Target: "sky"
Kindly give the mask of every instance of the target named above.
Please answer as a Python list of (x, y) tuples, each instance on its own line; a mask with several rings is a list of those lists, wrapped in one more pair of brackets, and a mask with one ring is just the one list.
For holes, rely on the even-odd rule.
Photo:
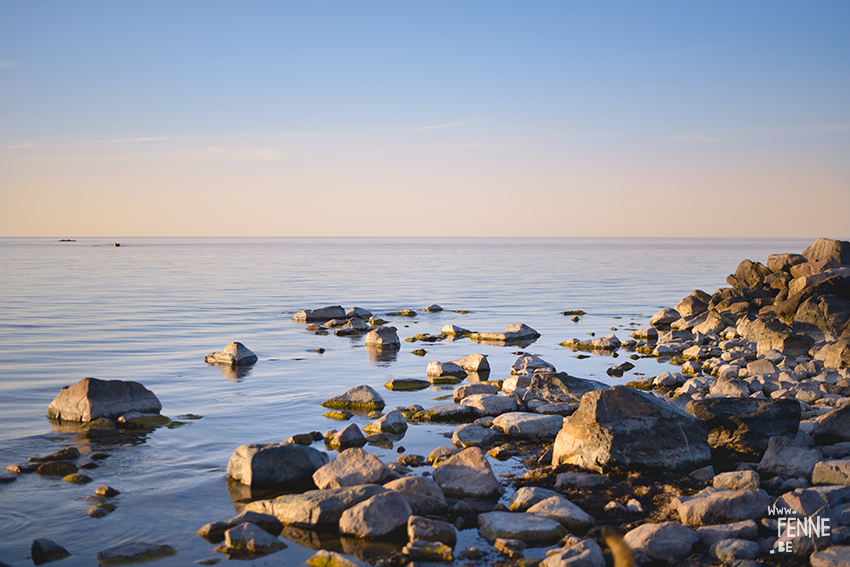
[(0, 236), (493, 236), (850, 237), (850, 3), (842, 1), (547, 2), (465, 1), (33, 2), (0, 0)]

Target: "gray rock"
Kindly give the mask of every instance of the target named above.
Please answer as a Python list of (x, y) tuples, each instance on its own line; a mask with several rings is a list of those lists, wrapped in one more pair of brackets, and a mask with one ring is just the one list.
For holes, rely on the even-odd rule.
[(727, 524), (721, 524), (698, 527), (696, 531), (705, 546), (710, 547), (715, 543), (722, 540), (733, 539), (747, 539), (754, 540), (758, 535), (758, 526), (754, 520), (747, 520), (739, 522), (735, 522)]
[(429, 362), (425, 373), (430, 377), (442, 377), (446, 376), (459, 377), (465, 377), (468, 373), (460, 366), (452, 362), (446, 362), (433, 361)]
[(437, 467), (433, 475), (434, 479), (443, 491), (444, 495), (460, 498), (486, 498), (499, 496), (504, 490), (501, 486), (483, 452), (478, 447), (470, 447), (450, 457)]
[(471, 421), (481, 417), (481, 413), (479, 409), (472, 406), (461, 404), (445, 404), (424, 410), (415, 414), (413, 418), (420, 421), (441, 422), (462, 422)]
[(503, 436), (499, 432), (492, 429), (473, 424), (465, 424), (458, 427), (454, 432), (452, 436), (452, 445), (457, 448), (480, 447), (486, 447), (502, 440)]
[(812, 296), (801, 304), (794, 316), (794, 331), (804, 333), (819, 341), (823, 340), (830, 341), (838, 340), (848, 327), (850, 320), (850, 301), (833, 295)]
[(455, 403), (460, 403), (465, 398), (477, 394), (498, 395), (499, 387), (493, 384), (474, 383), (472, 384), (465, 384), (460, 386), (454, 390), (453, 399)]
[(497, 512), (482, 513), (478, 517), (478, 529), (481, 536), (491, 542), (498, 538), (509, 539), (519, 539), (529, 545), (544, 545), (556, 541), (565, 535), (567, 531), (559, 522), (540, 516), (525, 513), (503, 512)]
[(530, 354), (521, 354), (510, 368), (510, 374), (528, 374), (543, 371), (550, 373), (554, 373), (556, 371), (555, 367), (538, 356)]
[(580, 508), (561, 495), (557, 495), (546, 499), (533, 505), (527, 509), (527, 513), (542, 516), (559, 522), (567, 528), (572, 533), (585, 531), (595, 524), (595, 519)]
[(520, 487), (511, 498), (508, 507), (510, 511), (523, 512), (527, 511), (530, 507), (549, 498), (560, 496), (560, 494), (552, 490), (540, 487)]
[(97, 555), (97, 560), (98, 564), (104, 566), (121, 565), (127, 563), (152, 560), (176, 554), (177, 550), (170, 546), (163, 544), (155, 544), (138, 541), (132, 541), (127, 543), (100, 551)]
[(625, 542), (635, 553), (644, 555), (652, 559), (676, 564), (689, 555), (693, 545), (701, 539), (695, 531), (676, 522), (664, 522), (655, 524), (651, 523), (644, 524), (628, 532), (623, 538)]
[(63, 559), (72, 555), (66, 549), (53, 541), (48, 539), (37, 539), (32, 542), (31, 549), (31, 555), (34, 565), (40, 565), (45, 563)]
[(352, 423), (339, 431), (331, 431), (325, 434), (325, 440), (328, 446), (333, 449), (339, 451), (354, 447), (362, 447), (368, 442), (360, 429), (356, 424)]
[(845, 567), (850, 564), (850, 546), (840, 546), (836, 545), (824, 550), (813, 553), (810, 557), (810, 562), (812, 567)]
[(822, 445), (830, 445), (841, 442), (850, 441), (850, 404), (847, 404), (824, 415), (818, 422), (812, 434), (812, 436), (817, 444)]
[(346, 310), (345, 316), (350, 318), (355, 317), (362, 319), (368, 319), (372, 317), (371, 311), (358, 307), (353, 307)]
[(320, 321), (338, 318), (344, 318), (346, 314), (345, 310), (340, 306), (327, 306), (322, 308), (303, 310), (292, 316), (293, 322), (302, 323), (313, 321)]
[(812, 484), (842, 485), (846, 486), (850, 486), (850, 459), (844, 459), (840, 460), (829, 460), (818, 462), (815, 466), (812, 475)]
[(371, 433), (385, 433), (400, 434), (407, 430), (408, 426), (403, 414), (397, 410), (393, 410), (372, 423), (364, 427), (364, 431)]
[(343, 394), (330, 399), (322, 403), (322, 406), (334, 409), (345, 409), (376, 410), (380, 411), (385, 407), (385, 403), (380, 394), (368, 385), (361, 385), (350, 389)]
[(321, 549), (308, 559), (307, 558), (306, 564), (312, 567), (369, 567), (367, 563), (364, 563), (352, 557), (336, 552)]
[(365, 341), (365, 346), (386, 349), (396, 349), (400, 348), (400, 342), (396, 331), (390, 327), (381, 326), (370, 331), (367, 335)]
[(461, 359), (453, 361), (452, 362), (456, 364), (469, 373), (490, 372), (490, 366), (486, 355), (479, 354), (471, 354)]
[(726, 281), (734, 288), (745, 288), (752, 289), (762, 287), (764, 283), (764, 278), (772, 273), (767, 267), (758, 262), (753, 262), (747, 259), (742, 261), (737, 268), (735, 274), (727, 277)]
[(713, 557), (723, 562), (728, 564), (734, 561), (744, 559), (755, 559), (762, 554), (761, 547), (757, 542), (737, 539), (724, 539), (715, 543), (710, 547), (709, 554)]
[(308, 481), (317, 470), (328, 462), (328, 455), (311, 447), (285, 443), (279, 444), (248, 444), (238, 447), (231, 456), (227, 471), (229, 476), (249, 486), (258, 486), (282, 483), (296, 483)]
[(573, 403), (580, 402), (583, 395), (591, 391), (608, 389), (609, 386), (601, 382), (573, 377), (566, 373), (537, 373), (532, 376), (526, 388), (526, 392), (523, 396), (523, 401), (527, 404), (532, 400), (542, 400), (549, 403), (557, 403), (566, 402)]
[(422, 540), (413, 540), (404, 546), (402, 553), (403, 556), (412, 560), (408, 565), (412, 564), (416, 565), (417, 561), (430, 563), (439, 562), (450, 563), (453, 559), (451, 547), (440, 542), (433, 542)]
[(411, 508), (404, 496), (397, 492), (389, 490), (361, 502), (344, 511), (340, 520), (340, 533), (353, 535), (364, 538), (377, 538), (385, 536), (406, 525), (412, 513)]
[(690, 295), (682, 299), (675, 308), (682, 317), (691, 317), (703, 313), (709, 308), (707, 303), (692, 295)]
[(675, 470), (690, 469), (705, 465), (711, 458), (707, 430), (703, 422), (675, 408), (666, 402), (653, 396), (625, 386), (616, 386), (608, 390), (598, 390), (584, 394), (580, 407), (571, 417), (565, 418), (563, 427), (557, 436), (554, 448), (553, 464), (575, 464), (591, 470), (601, 471), (607, 467), (661, 467)]
[(242, 554), (266, 554), (275, 552), (288, 546), (277, 537), (269, 533), (253, 523), (245, 522), (225, 532), (224, 551)]
[(565, 419), (558, 415), (538, 415), (521, 412), (503, 413), (493, 420), (493, 427), (507, 436), (523, 439), (538, 439), (555, 437), (561, 429)]
[(276, 536), (281, 533), (283, 526), (279, 520), (272, 514), (260, 513), (252, 511), (244, 511), (235, 517), (225, 522), (214, 522), (206, 525), (195, 532), (202, 537), (213, 543), (217, 543), (223, 541), (225, 537), (225, 532), (244, 523), (248, 522), (259, 527), (272, 535)]
[(442, 489), (432, 477), (418, 476), (407, 476), (385, 483), (384, 488), (398, 492), (404, 496), (412, 510), (413, 514), (421, 516), (440, 516), (446, 514), (447, 504)]
[(458, 326), (447, 324), (442, 328), (441, 333), (446, 335), (453, 336), (465, 336), (471, 334), (470, 330)]
[(850, 242), (823, 238), (818, 238), (815, 242), (804, 250), (803, 255), (807, 260), (813, 260), (824, 257), (831, 257), (839, 263), (845, 265), (850, 264)]
[(133, 411), (144, 413), (158, 414), (163, 406), (154, 394), (139, 383), (130, 381), (111, 380), (107, 381), (91, 378), (85, 378), (72, 385), (63, 388), (50, 404), (47, 411), (47, 417), (58, 420), (87, 422), (103, 418), (116, 420), (124, 414)]
[(344, 325), (335, 330), (334, 334), (337, 336), (345, 336), (358, 334), (366, 331), (370, 329), (370, 326), (360, 318), (354, 317), (347, 321)]
[(823, 459), (820, 449), (811, 448), (795, 439), (784, 437), (771, 437), (763, 457), (758, 466), (758, 471), (773, 475), (778, 475), (810, 479), (816, 464)]
[(207, 354), (204, 359), (206, 363), (228, 366), (249, 366), (255, 364), (258, 358), (252, 351), (239, 342), (231, 342), (225, 348), (220, 351)]
[(679, 504), (677, 510), (682, 523), (693, 527), (734, 522), (751, 519), (759, 519), (766, 515), (770, 501), (766, 493), (761, 490), (722, 490), (702, 496), (698, 496)]
[(594, 488), (606, 486), (611, 484), (611, 479), (607, 476), (598, 474), (578, 473), (562, 473), (557, 475), (555, 486), (556, 489), (565, 488)]
[(599, 546), (594, 540), (586, 539), (576, 544), (566, 546), (558, 550), (551, 552), (540, 564), (541, 567), (605, 567), (606, 565), (604, 554)]
[(376, 457), (359, 448), (350, 448), (341, 452), (332, 460), (314, 472), (312, 477), (318, 489), (347, 487), (365, 484), (378, 484), (392, 480), (399, 475), (394, 473)]
[(244, 510), (274, 515), (284, 524), (307, 529), (312, 529), (336, 526), (339, 522), (343, 512), (353, 506), (386, 490), (383, 486), (369, 484), (359, 486), (322, 490), (313, 490), (298, 494), (285, 495), (271, 500), (260, 500), (249, 503)]
[(787, 253), (785, 254), (773, 254), (768, 257), (768, 262), (767, 266), (773, 273), (785, 272), (789, 272), (790, 268), (798, 264), (806, 262), (806, 257), (800, 254)]
[(665, 308), (656, 313), (650, 320), (650, 325), (654, 327), (666, 327), (670, 325), (674, 322), (682, 318), (680, 313), (674, 309)]
[(714, 488), (735, 490), (758, 489), (760, 484), (760, 478), (757, 472), (750, 470), (742, 470), (738, 471), (734, 471), (717, 474), (713, 479), (713, 483)]
[(505, 331), (501, 332), (478, 333), (476, 332), (468, 334), (471, 340), (482, 342), (507, 343), (519, 342), (538, 339), (540, 335), (532, 328), (524, 324), (513, 324), (506, 327)]
[(519, 407), (517, 400), (511, 396), (503, 396), (491, 394), (474, 394), (464, 398), (461, 402), (461, 404), (477, 409), (482, 416), (497, 416), (511, 412), (516, 412)]
[(523, 393), (530, 385), (533, 377), (529, 375), (513, 375), (503, 381), (502, 388), (502, 392), (507, 395), (515, 394), (518, 390)]
[(409, 516), (407, 526), (408, 536), (411, 541), (415, 540), (419, 540), (443, 543), (453, 547), (457, 541), (457, 531), (454, 525), (447, 522), (425, 518), (417, 515)]

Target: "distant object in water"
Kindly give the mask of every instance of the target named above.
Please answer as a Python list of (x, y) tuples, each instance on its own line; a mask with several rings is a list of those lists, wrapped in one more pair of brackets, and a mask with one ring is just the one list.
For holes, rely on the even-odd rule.
[(57, 242), (76, 242), (76, 240), (72, 239), (61, 239)]
[(120, 247), (120, 243), (116, 243), (118, 242), (114, 243), (114, 247)]

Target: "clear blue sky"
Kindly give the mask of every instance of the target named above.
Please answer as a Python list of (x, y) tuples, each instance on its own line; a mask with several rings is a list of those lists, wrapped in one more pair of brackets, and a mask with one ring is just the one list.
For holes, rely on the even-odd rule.
[(0, 236), (256, 235), (785, 236), (849, 238), (850, 226), (850, 3), (844, 2), (20, 2), (0, 1)]

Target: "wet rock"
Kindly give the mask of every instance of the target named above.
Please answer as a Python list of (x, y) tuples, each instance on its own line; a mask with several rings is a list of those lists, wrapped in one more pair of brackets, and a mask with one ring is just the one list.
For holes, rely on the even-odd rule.
[(543, 545), (556, 541), (565, 535), (567, 531), (559, 522), (528, 513), (500, 512), (481, 513), (478, 517), (478, 529), (481, 536), (491, 542), (498, 538), (509, 539), (518, 539), (530, 545)]
[(498, 442), (502, 441), (503, 437), (499, 432), (491, 429), (474, 424), (465, 424), (458, 427), (454, 432), (452, 436), (452, 445), (457, 448), (480, 447), (486, 447)]
[(579, 532), (583, 532), (595, 525), (595, 519), (580, 508), (561, 495), (556, 495), (541, 501), (533, 505), (527, 509), (527, 513), (542, 516), (557, 521), (563, 525), (572, 533)]
[(428, 463), (435, 467), (437, 466), (451, 456), (460, 452), (460, 449), (449, 447), (437, 447), (428, 454), (427, 461)]
[(177, 550), (170, 546), (163, 544), (155, 544), (138, 541), (133, 541), (125, 544), (103, 550), (97, 553), (97, 561), (99, 565), (106, 566), (119, 565), (127, 563), (133, 563), (153, 560), (176, 554)]
[(441, 334), (460, 337), (470, 335), (472, 331), (458, 326), (447, 324), (441, 329)]
[(754, 540), (758, 535), (758, 526), (754, 520), (746, 520), (739, 522), (698, 527), (696, 531), (705, 546), (710, 547), (715, 543), (722, 540), (735, 539), (747, 539)]
[(408, 536), (411, 541), (418, 540), (433, 542), (440, 542), (453, 547), (457, 541), (457, 531), (454, 525), (447, 522), (425, 518), (417, 515), (409, 516), (407, 526)]
[(336, 457), (314, 472), (312, 479), (319, 489), (347, 487), (365, 484), (378, 484), (394, 479), (398, 475), (387, 468), (379, 459), (359, 448), (350, 448), (343, 451)]
[(365, 445), (367, 441), (365, 437), (357, 425), (353, 423), (338, 431), (332, 430), (326, 433), (325, 438), (326, 444), (332, 449), (339, 451), (354, 447), (361, 447)]
[(601, 549), (597, 543), (589, 538), (576, 544), (566, 546), (558, 550), (554, 550), (548, 554), (546, 558), (540, 563), (540, 567), (606, 567), (605, 557)]
[(105, 381), (93, 378), (85, 378), (70, 386), (64, 387), (48, 407), (47, 416), (52, 419), (87, 422), (101, 418), (116, 419), (129, 411), (159, 414), (162, 405), (153, 393), (137, 382), (114, 380)]
[(62, 481), (68, 482), (72, 484), (87, 484), (93, 481), (92, 479), (86, 475), (79, 473), (73, 473), (63, 477)]
[(17, 474), (33, 473), (37, 470), (40, 465), (31, 463), (20, 463), (6, 466), (6, 470), (12, 473)]
[(353, 307), (346, 310), (345, 316), (349, 318), (356, 317), (362, 319), (368, 319), (372, 317), (372, 313), (368, 310), (363, 308), (357, 307)]
[(350, 389), (341, 395), (327, 400), (321, 404), (322, 406), (335, 409), (380, 410), (385, 407), (385, 403), (380, 394), (368, 385), (361, 385)]
[(693, 527), (761, 518), (767, 514), (767, 508), (771, 501), (763, 490), (722, 490), (705, 495), (695, 497), (680, 504), (677, 508), (682, 523)]
[(752, 398), (744, 399), (707, 399), (690, 401), (685, 410), (705, 422), (709, 431), (708, 441), (713, 449), (720, 449), (744, 455), (760, 458), (767, 449), (769, 438), (777, 436), (795, 437), (798, 429), (800, 418), (800, 405), (794, 400), (760, 400)]
[(558, 415), (539, 415), (520, 412), (502, 413), (493, 420), (493, 427), (509, 437), (524, 439), (538, 439), (557, 436), (564, 422), (564, 418)]
[(440, 422), (467, 422), (481, 417), (481, 413), (479, 409), (472, 406), (461, 404), (446, 404), (418, 412), (414, 415), (414, 419), (419, 421)]
[(369, 325), (361, 319), (357, 317), (350, 319), (343, 325), (334, 331), (335, 336), (344, 336), (355, 335), (366, 331), (370, 329)]
[(77, 472), (77, 467), (69, 461), (50, 461), (40, 465), (36, 471), (38, 474), (48, 476), (60, 476), (64, 477), (73, 474)]
[(345, 310), (341, 306), (337, 305), (335, 306), (327, 306), (322, 308), (303, 310), (292, 316), (292, 320), (297, 323), (304, 323), (312, 321), (323, 321), (338, 318), (345, 318), (346, 314)]
[(526, 392), (523, 396), (523, 400), (526, 404), (533, 400), (540, 400), (550, 403), (560, 403), (564, 402), (575, 403), (580, 402), (583, 395), (591, 391), (608, 389), (607, 385), (597, 381), (573, 377), (566, 373), (562, 372), (553, 374), (549, 373), (534, 374), (526, 387)]
[(461, 359), (452, 361), (468, 373), (482, 373), (490, 371), (490, 366), (486, 355), (479, 354), (471, 354)]
[(255, 524), (249, 522), (245, 522), (237, 526), (227, 530), (224, 535), (224, 547), (216, 549), (229, 553), (233, 553), (249, 555), (273, 553), (288, 546), (277, 537), (269, 533)]
[(274, 515), (285, 525), (308, 529), (312, 529), (336, 526), (339, 522), (343, 512), (353, 506), (386, 490), (383, 486), (371, 484), (322, 490), (313, 490), (298, 494), (285, 495), (271, 500), (261, 500), (249, 503), (244, 510)]
[(34, 565), (40, 565), (45, 563), (63, 559), (72, 555), (66, 549), (53, 541), (48, 539), (37, 539), (32, 542), (31, 549), (31, 555)]
[(364, 431), (371, 433), (388, 433), (397, 434), (402, 433), (407, 430), (408, 425), (402, 413), (396, 409), (388, 413), (374, 422), (364, 427)]
[(430, 381), (408, 378), (401, 379), (393, 379), (385, 383), (385, 388), (394, 391), (408, 391), (425, 389), (431, 385)]
[(504, 490), (495, 476), (489, 463), (480, 449), (476, 447), (470, 447), (448, 458), (435, 470), (433, 477), (445, 495), (460, 498), (486, 498), (499, 496)]
[(80, 453), (78, 449), (74, 447), (66, 447), (44, 457), (29, 457), (30, 462), (42, 463), (54, 461), (70, 461), (78, 459), (80, 457)]
[(511, 324), (502, 332), (469, 333), (469, 337), (473, 340), (482, 342), (511, 343), (537, 339), (541, 335), (532, 328), (524, 324)]
[(213, 543), (217, 543), (225, 539), (225, 532), (242, 524), (248, 522), (259, 527), (275, 537), (281, 533), (283, 526), (279, 520), (272, 514), (262, 513), (246, 510), (227, 521), (223, 522), (214, 522), (206, 525), (199, 529), (196, 533), (207, 540)]
[(805, 444), (796, 440), (785, 437), (771, 437), (763, 457), (758, 466), (758, 471), (773, 475), (778, 475), (810, 479), (815, 466), (823, 457), (819, 449), (809, 447)]
[(472, 395), (479, 394), (496, 395), (499, 391), (499, 387), (493, 384), (473, 383), (475, 384), (464, 384), (455, 389), (453, 395), (453, 399), (455, 403), (460, 403), (465, 398)]
[(228, 366), (249, 366), (255, 364), (258, 358), (252, 351), (239, 342), (231, 342), (225, 348), (220, 351), (211, 353), (206, 355), (204, 361), (209, 364), (214, 364)]
[(112, 504), (108, 503), (100, 503), (91, 506), (87, 509), (87, 513), (90, 517), (97, 518), (101, 518), (109, 514), (115, 510), (116, 506)]
[(400, 342), (396, 331), (390, 327), (381, 326), (370, 331), (367, 335), (365, 341), (365, 346), (385, 349), (396, 349), (400, 348)]
[(450, 377), (461, 378), (466, 376), (467, 372), (460, 366), (452, 362), (448, 362), (430, 361), (427, 367), (426, 373), (430, 379), (433, 377)]
[(608, 390), (596, 390), (583, 396), (580, 408), (571, 416), (564, 419), (564, 425), (557, 436), (554, 448), (553, 464), (575, 464), (587, 469), (600, 471), (607, 467), (661, 467), (675, 470), (690, 469), (705, 465), (711, 458), (707, 430), (703, 422), (648, 394), (623, 386), (616, 386)]
[(408, 557), (414, 561), (431, 562), (451, 562), (453, 559), (451, 547), (439, 542), (426, 541), (417, 539), (410, 542), (402, 549), (402, 555)]
[(511, 396), (504, 396), (489, 394), (474, 394), (464, 398), (461, 402), (462, 405), (468, 406), (477, 409), (480, 416), (498, 416), (510, 412), (516, 412), (519, 407), (517, 400)]
[(328, 550), (320, 549), (306, 561), (306, 564), (312, 567), (368, 567), (368, 564), (362, 562), (352, 557)]
[(363, 538), (378, 538), (388, 535), (406, 525), (412, 511), (407, 501), (400, 493), (393, 491), (385, 491), (355, 505), (343, 512), (340, 521), (340, 533), (353, 535)]
[(628, 532), (624, 537), (624, 541), (636, 554), (640, 554), (653, 559), (676, 564), (689, 555), (694, 544), (701, 540), (698, 534), (693, 530), (676, 522), (646, 523)]
[(238, 447), (230, 458), (227, 471), (229, 476), (248, 486), (258, 486), (285, 483), (298, 483), (310, 480), (314, 473), (328, 462), (328, 455), (313, 448), (287, 443), (278, 444), (248, 444)]
[(404, 496), (412, 510), (413, 514), (420, 516), (440, 516), (446, 514), (447, 504), (442, 490), (433, 478), (422, 476), (407, 476), (385, 483), (384, 488), (398, 492)]

